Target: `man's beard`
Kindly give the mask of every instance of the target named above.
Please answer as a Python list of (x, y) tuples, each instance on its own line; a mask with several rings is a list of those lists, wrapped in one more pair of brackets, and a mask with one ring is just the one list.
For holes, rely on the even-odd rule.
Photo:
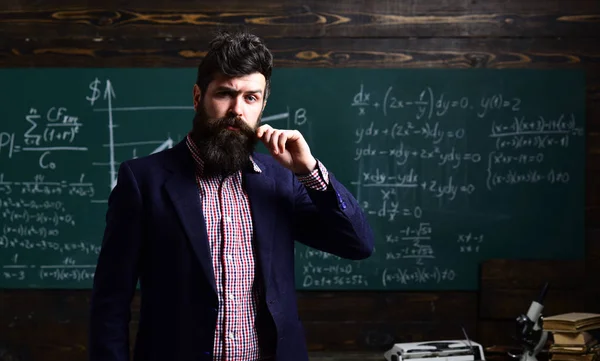
[[(245, 168), (250, 165), (250, 157), (256, 146), (258, 139), (256, 136), (256, 129), (251, 127), (241, 119), (236, 117), (228, 117), (216, 119), (209, 118), (204, 107), (201, 106), (195, 116), (193, 123), (192, 138), (198, 148), (200, 157), (203, 162), (203, 176), (208, 177), (223, 177), (228, 176)], [(256, 126), (258, 128), (260, 121), (260, 117)], [(227, 129), (231, 127), (236, 129)]]

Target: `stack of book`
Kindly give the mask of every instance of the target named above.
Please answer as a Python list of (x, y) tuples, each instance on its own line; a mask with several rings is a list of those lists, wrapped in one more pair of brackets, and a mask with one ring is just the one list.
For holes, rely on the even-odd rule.
[(551, 361), (600, 361), (600, 346), (599, 342), (600, 334), (600, 314), (573, 312), (543, 318), (543, 329), (550, 332), (552, 336), (553, 342), (550, 347)]

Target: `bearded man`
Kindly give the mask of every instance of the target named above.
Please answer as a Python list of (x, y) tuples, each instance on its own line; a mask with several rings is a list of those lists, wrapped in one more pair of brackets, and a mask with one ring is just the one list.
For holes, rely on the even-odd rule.
[[(131, 302), (139, 280), (141, 294), (140, 315), (133, 353), (135, 361), (196, 361), (263, 360), (308, 361), (303, 328), (298, 316), (295, 290), (294, 241), (348, 259), (364, 259), (373, 252), (373, 233), (354, 197), (312, 153), (302, 134), (295, 130), (282, 130), (259, 124), (269, 96), (273, 57), (261, 39), (247, 32), (230, 33), (222, 32), (211, 41), (209, 51), (199, 66), (197, 79), (193, 89), (193, 102), (196, 113), (192, 129), (183, 140), (171, 149), (121, 163), (117, 183), (109, 198), (105, 231), (95, 273), (91, 300), (89, 346), (90, 361), (126, 361), (130, 355), (129, 332)], [(255, 153), (257, 142), (263, 142), (270, 154)]]

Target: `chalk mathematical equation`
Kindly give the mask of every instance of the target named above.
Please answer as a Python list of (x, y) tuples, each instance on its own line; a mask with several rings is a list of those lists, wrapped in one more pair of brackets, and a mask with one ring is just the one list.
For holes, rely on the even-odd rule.
[[(541, 222), (553, 223), (562, 216), (543, 211), (546, 201), (567, 213), (576, 207), (577, 188), (582, 180), (581, 161), (584, 120), (576, 89), (543, 84), (509, 77), (464, 75), (473, 87), (438, 78), (399, 78), (371, 76), (371, 71), (361, 70), (357, 76), (316, 82), (302, 71), (300, 77), (285, 75), (272, 96), (261, 120), (276, 127), (301, 130), (316, 157), (353, 193), (376, 233), (374, 255), (365, 261), (351, 261), (296, 243), (296, 281), (298, 288), (329, 289), (449, 289), (477, 283), (473, 268), (487, 257), (505, 252), (510, 258), (522, 243), (524, 255), (535, 254), (538, 240), (526, 244), (534, 233), (547, 244), (553, 242), (553, 255), (561, 251), (557, 239), (564, 236), (530, 218), (527, 212), (540, 211)], [(189, 89), (180, 94), (179, 85), (155, 75), (92, 70), (75, 80), (65, 77), (63, 72), (50, 77), (48, 82), (64, 81), (61, 91), (8, 104), (9, 115), (0, 127), (0, 287), (89, 287), (95, 271), (95, 262), (100, 251), (105, 214), (110, 192), (116, 185), (119, 166), (125, 160), (153, 154), (174, 146), (189, 130), (194, 110), (189, 101)], [(138, 89), (164, 81), (157, 93)], [(577, 233), (578, 217), (572, 218), (570, 227)]]
[[(173, 147), (176, 139), (182, 139), (182, 133), (173, 129), (173, 124), (152, 129), (146, 122), (136, 124), (131, 120), (137, 113), (143, 119), (154, 112), (168, 112), (168, 117), (185, 118), (185, 127), (175, 129), (186, 129), (193, 114), (193, 105), (125, 105), (119, 102), (118, 92), (110, 78), (93, 77), (87, 81), (87, 87), (77, 92), (79, 99), (52, 100), (58, 105), (47, 106), (34, 100), (27, 108), (21, 110), (23, 115), (7, 126), (0, 126), (0, 160), (9, 166), (0, 168), (0, 285), (46, 284), (58, 286), (80, 284), (88, 285), (94, 275), (95, 263), (100, 250), (108, 194), (116, 185), (119, 164), (125, 160), (156, 153)], [(305, 107), (288, 108), (263, 116), (262, 121), (273, 123), (275, 127), (300, 128), (310, 125), (310, 115)], [(151, 131), (147, 133), (135, 131), (136, 126), (148, 127)], [(164, 114), (155, 123), (164, 123)]]
[[(98, 220), (91, 220), (91, 214), (103, 214), (108, 191), (116, 185), (116, 168), (121, 160), (116, 157), (116, 148), (127, 147), (132, 149), (130, 157), (136, 157), (137, 147), (155, 145), (154, 152), (171, 147), (173, 143), (170, 138), (159, 142), (145, 140), (141, 142), (115, 142), (115, 130), (118, 126), (112, 107), (116, 94), (109, 79), (102, 81), (96, 78), (90, 84), (91, 94), (81, 96), (92, 105), (107, 105), (106, 110), (95, 116), (72, 99), (65, 99), (63, 105), (44, 108), (34, 106), (27, 109), (22, 119), (24, 126), (16, 126), (23, 131), (7, 131), (0, 128), (0, 158), (11, 166), (0, 171), (0, 247), (2, 251), (0, 280), (9, 284), (29, 284), (46, 283), (55, 285), (79, 283), (89, 284), (94, 275), (95, 261), (100, 251), (101, 232), (90, 231), (89, 225), (93, 225)], [(108, 177), (99, 179), (93, 167), (108, 168)], [(96, 157), (97, 153), (103, 155), (107, 161), (100, 163)], [(15, 166), (26, 163), (27, 167)], [(100, 133), (97, 129), (108, 129)]]
[(44, 264), (40, 265), (32, 264), (19, 264), (19, 253), (16, 253), (12, 256), (13, 264), (7, 264), (3, 265), (2, 276), (5, 280), (23, 281), (36, 279), (42, 281), (49, 279), (56, 281), (72, 281), (79, 282), (92, 281), (94, 274), (95, 265), (77, 265), (71, 257), (66, 257), (58, 264)]
[(13, 132), (0, 131), (0, 156), (6, 155), (10, 159), (18, 156), (18, 153), (25, 152), (36, 152), (40, 154), (38, 158), (38, 166), (42, 169), (56, 169), (57, 164), (52, 159), (51, 154), (59, 152), (88, 152), (87, 146), (77, 145), (78, 141), (77, 137), (83, 124), (79, 121), (79, 117), (70, 113), (66, 107), (51, 107), (42, 114), (35, 108), (30, 108), (24, 119), (28, 126), (28, 128), (24, 133), (19, 135)]
[(479, 99), (471, 99), (466, 96), (452, 96), (443, 92), (437, 94), (432, 87), (426, 87), (417, 94), (406, 99), (396, 94), (397, 90), (393, 86), (389, 86), (380, 98), (361, 83), (359, 91), (352, 97), (351, 106), (358, 109), (358, 116), (366, 116), (372, 112), (381, 114), (385, 116), (393, 116), (394, 111), (409, 109), (413, 111), (415, 119), (420, 120), (446, 117), (457, 111), (465, 111), (474, 112), (478, 118), (484, 118), (497, 111), (508, 110), (512, 112), (520, 112), (523, 106), (521, 97), (512, 97), (501, 94), (494, 94), (490, 96), (483, 96)]
[[(519, 97), (503, 94), (485, 95), (478, 98), (437, 92), (430, 86), (415, 94), (405, 94), (391, 86), (385, 89), (370, 89), (361, 83), (349, 102), (351, 108), (356, 110), (356, 127), (352, 130), (354, 148), (349, 157), (357, 166), (356, 178), (352, 182), (361, 208), (376, 224), (389, 223), (388, 232), (379, 235), (370, 267), (355, 267), (348, 275), (349, 268), (334, 267), (326, 254), (307, 250), (299, 255), (310, 264), (302, 269), (302, 285), (316, 288), (339, 284), (343, 280), (356, 285), (376, 282), (381, 286), (451, 283), (463, 276), (453, 267), (442, 266), (439, 262), (439, 252), (445, 262), (453, 253), (457, 261), (470, 259), (486, 251), (487, 234), (459, 223), (452, 225), (440, 223), (439, 214), (453, 208), (455, 202), (462, 204), (479, 195), (512, 187), (534, 186), (540, 183), (558, 187), (567, 185), (572, 178), (568, 170), (560, 169), (552, 157), (569, 148), (574, 138), (584, 137), (583, 128), (571, 112), (532, 116), (527, 103)], [(470, 129), (474, 129), (480, 139), (470, 139)], [(482, 130), (487, 130), (487, 137), (481, 137)], [(462, 118), (470, 121), (455, 121)]]

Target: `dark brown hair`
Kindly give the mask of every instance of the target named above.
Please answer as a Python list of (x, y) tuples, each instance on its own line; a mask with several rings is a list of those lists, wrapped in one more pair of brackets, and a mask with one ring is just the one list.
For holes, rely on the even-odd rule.
[(198, 67), (197, 78), (196, 83), (204, 95), (208, 86), (217, 72), (227, 76), (238, 76), (247, 75), (258, 72), (264, 75), (266, 80), (266, 87), (264, 99), (265, 101), (270, 93), (270, 81), (273, 63), (273, 57), (270, 51), (259, 37), (243, 30), (234, 32), (220, 31), (216, 36), (209, 44), (209, 49), (206, 55)]

